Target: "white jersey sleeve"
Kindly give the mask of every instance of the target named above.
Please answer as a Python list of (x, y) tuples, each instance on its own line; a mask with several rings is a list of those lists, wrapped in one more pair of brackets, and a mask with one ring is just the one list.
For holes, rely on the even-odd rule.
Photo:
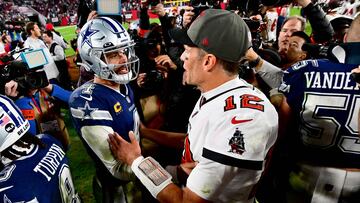
[(102, 126), (96, 125), (98, 126), (85, 126), (81, 128), (81, 132), (83, 136), (83, 138), (91, 149), (92, 149), (97, 156), (103, 163), (111, 174), (116, 177), (122, 180), (132, 180), (136, 177), (132, 172), (131, 167), (114, 159), (113, 154), (112, 156), (108, 143), (107, 145), (108, 134), (114, 132), (112, 128), (107, 126)]

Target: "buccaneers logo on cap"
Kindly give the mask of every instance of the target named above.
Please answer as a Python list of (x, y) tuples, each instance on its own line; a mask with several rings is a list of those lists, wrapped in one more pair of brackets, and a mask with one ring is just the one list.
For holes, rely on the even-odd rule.
[(243, 135), (238, 129), (237, 127), (232, 137), (229, 141), (229, 145), (231, 148), (228, 152), (236, 153), (241, 155), (246, 151), (245, 149), (245, 145)]

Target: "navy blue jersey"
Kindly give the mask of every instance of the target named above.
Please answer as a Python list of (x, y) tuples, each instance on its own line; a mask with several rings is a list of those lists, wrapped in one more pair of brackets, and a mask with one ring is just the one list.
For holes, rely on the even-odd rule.
[(108, 142), (107, 141), (109, 133), (116, 132), (129, 142), (128, 131), (133, 131), (139, 140), (139, 119), (134, 102), (133, 93), (131, 89), (128, 85), (124, 85), (124, 93), (115, 90), (103, 85), (89, 82), (74, 90), (69, 100), (69, 104), (71, 113), (75, 127), (90, 155), (95, 161), (97, 168), (110, 173), (105, 176), (110, 175), (119, 179), (128, 179), (129, 172), (131, 172), (130, 167), (125, 169), (119, 169), (121, 164), (115, 160), (110, 151)]
[(293, 111), (298, 129), (293, 129), (299, 136), (298, 148), (294, 148), (300, 160), (326, 166), (341, 167), (349, 167), (360, 168), (360, 139), (358, 135), (358, 116), (360, 105), (360, 92), (356, 82), (352, 80), (350, 71), (359, 65), (340, 64), (331, 62), (327, 60), (309, 60), (300, 62), (292, 66), (285, 72), (283, 84), (278, 88), (286, 94), (287, 102)]
[(60, 143), (52, 136), (45, 134), (37, 135), (46, 146), (45, 148), (42, 148), (37, 145), (29, 150), (28, 155), (22, 157), (5, 165), (5, 167), (0, 173), (0, 199), (4, 202), (47, 202), (56, 203), (61, 202), (65, 203), (72, 202), (80, 202), (79, 198), (75, 192), (68, 163), (68, 160)]

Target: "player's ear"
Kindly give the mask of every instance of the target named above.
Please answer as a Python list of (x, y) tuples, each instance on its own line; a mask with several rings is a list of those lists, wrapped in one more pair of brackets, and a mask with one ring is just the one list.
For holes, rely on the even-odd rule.
[(347, 38), (348, 36), (347, 31), (344, 35), (343, 40), (344, 44), (345, 43), (347, 42)]
[(217, 61), (217, 59), (215, 55), (211, 54), (206, 54), (203, 59), (203, 65), (205, 70), (207, 71), (211, 71), (215, 65)]
[(307, 55), (308, 53), (304, 51), (302, 51), (302, 52), (299, 56), (299, 61), (305, 60), (307, 57)]

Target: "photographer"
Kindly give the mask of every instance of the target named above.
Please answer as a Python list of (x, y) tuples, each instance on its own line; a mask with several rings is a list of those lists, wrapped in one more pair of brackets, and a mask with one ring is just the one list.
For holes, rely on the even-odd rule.
[(69, 142), (69, 135), (62, 117), (60, 114), (60, 104), (58, 100), (67, 103), (70, 96), (71, 92), (65, 90), (55, 84), (49, 84), (47, 80), (46, 75), (43, 71), (37, 72), (31, 72), (29, 71), (26, 63), (21, 61), (13, 61), (7, 68), (10, 70), (9, 79), (13, 79), (5, 84), (5, 94), (15, 99), (15, 103), (21, 110), (25, 118), (29, 120), (30, 126), (29, 133), (36, 135), (40, 133), (48, 133), (52, 135), (62, 142), (63, 146), (67, 149)]

